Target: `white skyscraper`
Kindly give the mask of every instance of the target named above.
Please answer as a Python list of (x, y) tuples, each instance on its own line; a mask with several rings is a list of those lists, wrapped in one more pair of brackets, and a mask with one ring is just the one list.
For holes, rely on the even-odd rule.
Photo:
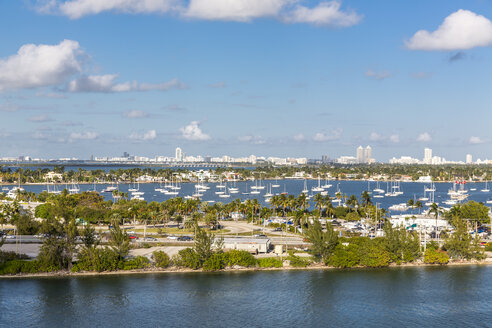
[(423, 160), (425, 164), (432, 164), (432, 149), (428, 148), (425, 148), (424, 151), (424, 160)]
[(357, 149), (356, 154), (357, 163), (364, 163), (364, 148), (361, 146), (360, 145)]
[(365, 163), (371, 163), (372, 161), (372, 148), (368, 145), (365, 149), (364, 155), (364, 159)]
[(473, 163), (473, 159), (471, 154), (467, 154), (466, 157), (466, 164), (471, 164)]
[(177, 162), (181, 162), (183, 160), (183, 156), (182, 149), (178, 147), (177, 146), (175, 153), (175, 159)]

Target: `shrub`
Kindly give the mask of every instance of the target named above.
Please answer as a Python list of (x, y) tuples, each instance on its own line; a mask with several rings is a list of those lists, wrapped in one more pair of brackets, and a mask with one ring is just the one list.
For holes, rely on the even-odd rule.
[(339, 244), (335, 249), (331, 257), (326, 260), (324, 264), (339, 268), (350, 268), (359, 265), (360, 261), (359, 253), (359, 249), (358, 245), (354, 244), (350, 244), (347, 246), (342, 245), (344, 244)]
[(225, 253), (215, 253), (205, 261), (203, 265), (203, 269), (206, 271), (216, 271), (224, 269), (226, 265), (226, 261), (228, 257)]
[(19, 254), (13, 251), (1, 251), (0, 249), (0, 263), (2, 263), (13, 260), (20, 259), (28, 259), (29, 257), (25, 254)]
[(301, 258), (302, 257), (297, 256), (292, 253), (291, 252), (287, 259), (290, 261), (290, 266), (295, 267), (306, 267), (310, 264), (310, 260)]
[(258, 259), (258, 266), (262, 268), (279, 268), (283, 267), (283, 263), (281, 259), (271, 257), (269, 258), (264, 258)]
[(177, 266), (190, 268), (195, 270), (200, 268), (203, 264), (201, 263), (198, 255), (194, 250), (190, 248), (185, 248), (187, 249), (180, 250), (177, 255), (173, 258), (173, 263)]
[(434, 249), (435, 248), (427, 248), (424, 255), (424, 262), (428, 264), (441, 264), (439, 265), (447, 264), (449, 261), (449, 256), (446, 252)]
[(244, 267), (248, 267), (255, 266), (257, 262), (254, 256), (248, 252), (243, 250), (232, 250), (223, 254), (226, 258), (227, 256), (226, 260), (227, 266), (232, 266), (236, 265)]
[(148, 243), (144, 243), (143, 242), (142, 247), (146, 249), (151, 248), (151, 245)]
[(170, 266), (171, 262), (170, 258), (169, 258), (168, 254), (163, 251), (154, 251), (152, 255), (152, 257), (155, 262), (155, 266), (161, 268), (166, 268)]
[(98, 271), (96, 272), (111, 271), (118, 270), (123, 268), (123, 262), (119, 260), (118, 253), (112, 249), (107, 247), (101, 248), (84, 248), (78, 253), (78, 260), (76, 264), (76, 269), (72, 268), (72, 272), (85, 271)]
[(149, 259), (143, 256), (138, 256), (136, 257), (131, 259), (125, 260), (123, 266), (123, 270), (130, 270), (141, 269), (150, 267), (150, 263)]
[(35, 273), (44, 272), (42, 264), (38, 261), (11, 260), (6, 262), (0, 266), (0, 275), (8, 274), (12, 275), (22, 273)]
[(390, 254), (385, 249), (376, 246), (372, 246), (365, 250), (364, 255), (360, 259), (360, 265), (367, 267), (384, 267), (389, 266), (390, 260)]

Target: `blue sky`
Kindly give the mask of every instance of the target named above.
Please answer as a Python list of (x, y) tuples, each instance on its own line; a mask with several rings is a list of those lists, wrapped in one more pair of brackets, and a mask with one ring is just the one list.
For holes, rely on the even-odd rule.
[(377, 160), (384, 161), (393, 156), (409, 155), (423, 157), (423, 147), (432, 147), (435, 154), (461, 161), (468, 152), (476, 158), (492, 158), (490, 133), (492, 89), (492, 2), (483, 0), (387, 1), (229, 0), (44, 0), (0, 1), (0, 145), (0, 156), (80, 157), (121, 155), (125, 151), (143, 156), (172, 155), (175, 147), (180, 146), (189, 154), (246, 156), (250, 154), (318, 158), (322, 155), (353, 155), (357, 146), (370, 144)]

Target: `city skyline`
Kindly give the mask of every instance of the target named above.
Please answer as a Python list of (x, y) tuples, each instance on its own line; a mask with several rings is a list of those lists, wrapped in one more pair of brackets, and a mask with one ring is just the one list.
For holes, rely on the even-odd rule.
[(125, 151), (121, 156), (96, 156), (92, 155), (88, 158), (65, 157), (55, 158), (40, 158), (29, 156), (7, 157), (0, 157), (0, 162), (36, 162), (40, 163), (52, 161), (64, 162), (85, 161), (107, 163), (219, 163), (239, 163), (250, 164), (269, 163), (275, 165), (295, 165), (318, 164), (347, 164), (351, 165), (360, 164), (374, 164), (378, 163), (401, 164), (424, 164), (431, 165), (454, 164), (492, 164), (492, 161), (487, 158), (478, 158), (473, 162), (473, 154), (466, 154), (464, 160), (449, 160), (444, 157), (433, 154), (433, 150), (429, 148), (423, 148), (423, 158), (421, 159), (403, 155), (399, 158), (393, 157), (386, 161), (378, 160), (372, 156), (372, 147), (368, 144), (365, 148), (360, 146), (355, 149), (355, 156), (349, 155), (344, 155), (334, 158), (326, 154), (316, 158), (300, 157), (289, 156), (283, 157), (253, 154), (236, 157), (225, 154), (217, 156), (198, 154), (188, 154), (180, 147), (175, 148), (174, 154), (157, 154), (153, 156), (144, 156), (137, 154), (131, 154)]
[[(0, 108), (1, 132), (0, 157), (27, 155), (35, 157), (72, 157), (87, 158), (92, 154), (115, 156), (126, 151), (144, 156), (172, 153), (178, 144), (195, 154), (242, 156), (249, 154), (317, 158), (327, 154), (333, 158), (348, 155), (359, 145), (372, 144), (376, 161), (385, 162), (393, 157), (408, 156), (421, 158), (422, 148), (427, 147), (451, 160), (462, 161), (467, 153), (478, 159), (492, 157), (487, 125), (492, 116), (488, 109), (492, 51), (492, 4), (481, 0), (398, 3), (369, 2), (360, 0), (330, 1), (237, 1), (243, 6), (233, 7), (226, 1), (113, 1), (103, 7), (89, 0), (52, 1), (5, 1), (0, 4), (0, 29), (10, 32), (3, 36), (0, 51)], [(464, 37), (454, 34), (456, 30), (463, 31)]]

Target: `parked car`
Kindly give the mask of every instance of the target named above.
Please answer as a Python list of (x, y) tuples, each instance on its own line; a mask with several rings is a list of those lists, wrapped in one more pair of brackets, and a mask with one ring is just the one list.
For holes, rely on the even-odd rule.
[(144, 241), (157, 241), (157, 239), (153, 237), (148, 237), (144, 238)]
[(181, 236), (176, 239), (179, 241), (193, 241), (193, 238), (189, 236)]
[(278, 227), (276, 228), (272, 231), (278, 232), (282, 231), (282, 228)]
[(139, 238), (134, 235), (130, 235), (128, 236), (131, 240), (135, 240)]
[(174, 240), (178, 240), (179, 237), (178, 236), (170, 235), (166, 237), (168, 238), (166, 239)]
[(264, 234), (255, 234), (254, 237), (257, 238), (266, 238), (268, 237)]
[(8, 239), (16, 239), (16, 236), (14, 235), (6, 235), (5, 238)]

